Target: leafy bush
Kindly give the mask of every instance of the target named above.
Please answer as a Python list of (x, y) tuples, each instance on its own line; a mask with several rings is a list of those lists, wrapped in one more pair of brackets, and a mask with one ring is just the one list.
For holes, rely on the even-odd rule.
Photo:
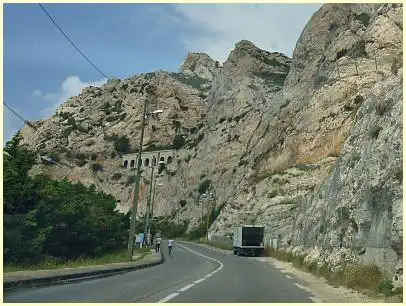
[(385, 296), (389, 296), (392, 295), (392, 290), (394, 286), (391, 280), (384, 280), (379, 283), (378, 288), (379, 292), (383, 293)]
[(239, 162), (238, 166), (240, 166), (240, 167), (248, 164), (249, 162), (245, 160), (241, 159)]
[(366, 46), (366, 42), (363, 40), (359, 40), (361, 41), (356, 42), (353, 46), (349, 51), (348, 54), (352, 57), (354, 58), (359, 57), (367, 57)]
[(91, 169), (93, 172), (97, 172), (102, 170), (103, 168), (103, 166), (102, 165), (98, 163), (95, 163), (91, 165)]
[(112, 122), (118, 119), (117, 118), (117, 117), (113, 115), (108, 117), (107, 117), (104, 119), (108, 122)]
[(184, 207), (186, 204), (187, 203), (186, 200), (181, 200), (180, 203), (181, 207)]
[(357, 104), (359, 104), (363, 102), (364, 100), (363, 96), (359, 95), (357, 95), (354, 99), (354, 103)]
[(110, 135), (104, 135), (104, 140), (107, 141), (116, 141), (119, 137), (118, 135), (114, 134)]
[(112, 157), (110, 158), (115, 158), (117, 156), (117, 152), (116, 151), (112, 151), (110, 155)]
[(173, 142), (173, 146), (175, 150), (179, 150), (181, 148), (185, 145), (185, 139), (182, 135), (176, 134), (178, 135), (175, 135)]
[(73, 127), (76, 127), (76, 120), (74, 118), (70, 117), (68, 120), (67, 124), (68, 122), (68, 126), (69, 125)]
[(71, 133), (73, 129), (71, 126), (70, 127), (66, 127), (68, 128), (64, 130), (62, 134), (63, 139), (64, 138), (67, 138)]
[(60, 116), (65, 120), (70, 118), (72, 116), (71, 113), (68, 113), (60, 112), (59, 115)]
[(391, 66), (391, 72), (396, 75), (397, 75), (399, 68), (402, 67), (402, 60), (396, 57), (397, 58), (394, 58), (392, 63)]
[(275, 198), (273, 197), (277, 196), (278, 193), (277, 190), (273, 190), (268, 194), (268, 198)]
[(369, 14), (368, 14), (364, 12), (355, 16), (355, 19), (359, 21), (366, 27), (369, 25), (370, 18)]
[(126, 186), (130, 185), (134, 183), (135, 183), (136, 177), (135, 175), (131, 175), (127, 178), (126, 185)]
[(7, 143), (5, 149), (13, 158), (4, 158), (4, 183), (7, 187), (4, 191), (3, 206), (4, 210), (4, 247), (7, 251), (4, 255), (5, 266), (13, 264), (23, 267), (41, 262), (46, 258), (53, 258), (59, 262), (82, 257), (93, 257), (123, 248), (127, 241), (129, 225), (129, 217), (114, 211), (116, 200), (110, 195), (96, 191), (95, 186), (87, 187), (79, 183), (73, 184), (66, 179), (59, 181), (53, 181), (43, 174), (32, 177), (28, 176), (28, 172), (35, 162), (35, 154), (19, 145), (19, 139), (15, 137)]
[(87, 164), (86, 160), (77, 160), (76, 163), (77, 166), (82, 167)]
[(193, 88), (201, 90), (201, 86), (207, 83), (208, 83), (208, 81), (195, 75), (189, 76), (185, 76), (184, 74), (180, 73), (171, 73), (172, 77), (182, 83), (192, 87)]
[(393, 170), (393, 177), (399, 181), (401, 183), (402, 183), (403, 177), (403, 171), (402, 166), (399, 166), (394, 169)]
[(120, 173), (114, 173), (111, 178), (113, 180), (117, 180), (121, 178), (122, 176), (122, 174)]
[(282, 87), (284, 84), (287, 74), (285, 73), (278, 73), (268, 72), (264, 71), (266, 72), (254, 72), (254, 75), (264, 80), (265, 80), (268, 85), (275, 85), (279, 87)]
[[(207, 226), (206, 222), (201, 222), (201, 220), (200, 219), (199, 225), (195, 228), (193, 228), (190, 232), (186, 234), (186, 238), (190, 239), (191, 240), (196, 240), (206, 236), (207, 230)], [(203, 219), (204, 221), (204, 218)]]
[(181, 129), (181, 125), (180, 121), (174, 120), (172, 120), (172, 123), (175, 128), (176, 131), (179, 131)]
[(199, 184), (198, 189), (199, 194), (202, 194), (206, 192), (211, 184), (211, 180), (207, 179), (203, 181)]
[(379, 116), (383, 116), (384, 114), (390, 110), (392, 103), (392, 101), (388, 100), (386, 101), (378, 101), (374, 104), (375, 110), (375, 111)]
[(369, 136), (374, 139), (376, 139), (377, 138), (379, 134), (382, 129), (382, 127), (375, 125), (370, 129), (369, 134)]
[(86, 154), (84, 153), (81, 152), (77, 153), (75, 157), (81, 160), (85, 160), (86, 158)]
[(117, 152), (122, 153), (126, 153), (129, 151), (130, 145), (130, 141), (128, 137), (126, 136), (120, 136), (122, 137), (118, 137), (115, 141), (114, 139), (114, 147)]

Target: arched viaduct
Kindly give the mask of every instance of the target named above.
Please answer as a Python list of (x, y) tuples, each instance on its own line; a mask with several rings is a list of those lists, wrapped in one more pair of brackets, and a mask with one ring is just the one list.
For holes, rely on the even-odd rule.
[[(169, 165), (173, 162), (174, 158), (174, 150), (161, 150), (159, 151), (142, 152), (142, 156), (141, 169), (146, 167), (150, 167), (153, 163), (155, 167), (158, 162), (162, 161)], [(131, 154), (124, 154), (122, 157), (122, 166), (127, 169), (133, 168), (137, 166), (138, 157), (138, 153), (133, 153)], [(157, 159), (159, 154), (159, 160)]]

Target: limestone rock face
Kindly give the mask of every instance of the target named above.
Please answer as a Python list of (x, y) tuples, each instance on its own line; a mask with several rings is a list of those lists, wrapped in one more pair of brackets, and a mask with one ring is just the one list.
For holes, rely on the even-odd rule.
[[(203, 53), (188, 53), (179, 73), (156, 72), (132, 77), (125, 80), (112, 80), (99, 88), (91, 87), (64, 103), (51, 118), (35, 123), (36, 130), (26, 125), (22, 131), (25, 143), (42, 154), (57, 152), (65, 167), (37, 164), (31, 173), (46, 172), (58, 180), (66, 176), (71, 180), (91, 184), (115, 196), (120, 202), (118, 209), (127, 212), (131, 201), (133, 169), (123, 168), (123, 160), (114, 147), (117, 137), (126, 136), (130, 139), (130, 152), (136, 152), (139, 142), (143, 102), (148, 99), (149, 111), (163, 109), (162, 113), (149, 119), (145, 130), (144, 147), (147, 151), (173, 149), (173, 162), (156, 176), (157, 184), (154, 200), (154, 215), (174, 215), (179, 208), (179, 219), (190, 221), (189, 228), (193, 228), (208, 211), (208, 203), (199, 204), (199, 191), (209, 181), (215, 195), (216, 219), (210, 227), (209, 237), (229, 235), (236, 225), (252, 223), (266, 225), (266, 240), (278, 239), (282, 246), (300, 254), (307, 254), (306, 260), (324, 263), (337, 270), (347, 262), (374, 263), (389, 275), (402, 269), (403, 216), (402, 205), (402, 83), (403, 77), (402, 54), (402, 4), (325, 4), (309, 21), (299, 38), (291, 59), (280, 53), (264, 51), (245, 40), (238, 42), (222, 66)], [(144, 213), (150, 170), (144, 167), (144, 182), (141, 193), (139, 211)], [(101, 163), (106, 171), (92, 173), (90, 166), (94, 162)]]
[(205, 53), (189, 53), (181, 66), (180, 72), (185, 75), (195, 75), (203, 79), (212, 80), (214, 74), (216, 69), (219, 68), (220, 64), (212, 59)]

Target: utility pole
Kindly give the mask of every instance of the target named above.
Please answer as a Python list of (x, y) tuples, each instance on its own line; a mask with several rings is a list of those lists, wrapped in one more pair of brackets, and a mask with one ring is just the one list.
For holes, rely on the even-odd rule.
[[(153, 183), (154, 166), (154, 162), (152, 160), (151, 171), (150, 184), (148, 201), (147, 203), (146, 218), (144, 234), (144, 237), (147, 237), (148, 232), (149, 220), (149, 214), (151, 207), (152, 192), (153, 188), (152, 189)], [(158, 153), (158, 161), (160, 157), (160, 153)]]
[[(151, 211), (151, 219), (153, 216), (154, 200), (155, 196), (156, 186), (156, 177), (154, 180), (154, 184), (152, 196)], [(158, 156), (156, 162), (157, 165), (159, 165), (160, 153), (159, 151)]]
[(128, 247), (128, 253), (129, 259), (131, 262), (133, 252), (136, 221), (138, 203), (138, 199), (140, 183), (140, 175), (142, 159), (141, 159), (143, 148), (144, 129), (145, 125), (145, 120), (147, 109), (147, 97), (144, 101), (143, 117), (142, 118), (141, 133), (139, 149), (137, 164), (136, 179), (134, 185), (134, 191), (133, 204), (131, 218), (131, 223), (129, 236)]
[(209, 241), (208, 234), (209, 224), (209, 220), (212, 213), (213, 215), (213, 220), (214, 218), (214, 200), (215, 196), (214, 193), (210, 192), (207, 194), (209, 195), (207, 204), (207, 217), (206, 232), (206, 236), (207, 242)]
[(209, 223), (210, 211), (210, 206), (208, 201), (207, 209), (207, 213), (206, 228), (206, 238), (207, 242), (209, 241), (208, 236)]
[(152, 197), (151, 210), (151, 218), (153, 218), (154, 202), (155, 195), (156, 189), (156, 177), (154, 180), (154, 184)]

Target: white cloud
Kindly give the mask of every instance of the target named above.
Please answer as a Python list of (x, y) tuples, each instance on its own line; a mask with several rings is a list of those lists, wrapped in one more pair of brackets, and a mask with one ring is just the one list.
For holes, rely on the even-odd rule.
[(41, 111), (41, 115), (46, 118), (52, 115), (59, 106), (65, 102), (71, 97), (79, 94), (83, 88), (91, 86), (95, 86), (97, 87), (102, 85), (108, 80), (104, 79), (87, 83), (80, 80), (79, 76), (70, 76), (65, 79), (62, 83), (59, 92), (55, 93), (44, 93), (40, 90), (34, 90), (33, 95), (34, 96), (43, 100), (50, 103), (48, 106)]
[(260, 48), (273, 52), (282, 52), (288, 56), (292, 56), (293, 50), (298, 39), (304, 27), (312, 15), (320, 8), (321, 4), (217, 4), (213, 5), (205, 4), (199, 5), (183, 4), (175, 5), (175, 11), (184, 18), (183, 23), (190, 29), (195, 29), (197, 33), (182, 36), (181, 41), (189, 52), (204, 52), (208, 54), (216, 60), (225, 61), (231, 51), (234, 47), (235, 43), (244, 39), (251, 41)]

